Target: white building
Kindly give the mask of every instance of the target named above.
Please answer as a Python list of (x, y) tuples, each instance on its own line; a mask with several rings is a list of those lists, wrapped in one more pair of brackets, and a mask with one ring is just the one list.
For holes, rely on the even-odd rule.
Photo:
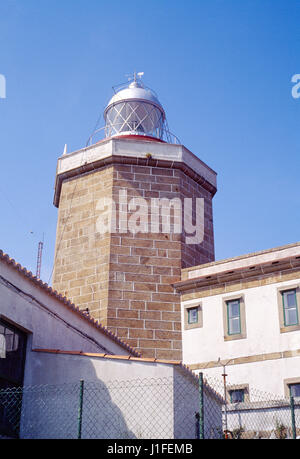
[(222, 380), (223, 369), (225, 364), (228, 384), (228, 396), (231, 401), (243, 401), (248, 399), (249, 387), (281, 396), (288, 396), (290, 387), (294, 396), (300, 396), (300, 242), (285, 246), (185, 269), (182, 272), (182, 281), (175, 284), (176, 290), (181, 293), (183, 346), (183, 361), (196, 372), (202, 371), (206, 375)]

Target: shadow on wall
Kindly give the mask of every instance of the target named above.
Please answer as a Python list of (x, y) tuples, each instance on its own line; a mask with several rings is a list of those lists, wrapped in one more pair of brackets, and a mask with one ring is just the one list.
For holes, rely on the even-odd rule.
[(116, 390), (118, 397), (119, 393), (118, 387), (114, 387), (114, 383), (105, 384), (99, 380), (94, 382), (92, 381), (86, 382), (84, 386), (82, 428), (82, 438), (101, 438), (106, 439), (110, 438), (114, 439), (135, 439), (136, 435), (129, 429), (127, 423), (121, 410), (118, 406), (120, 402), (117, 397), (117, 405), (112, 398)]
[[(77, 368), (76, 375), (71, 376), (74, 382), (68, 382), (61, 384), (43, 384), (36, 386), (24, 386), (23, 395), (20, 428), (20, 438), (27, 439), (74, 439), (78, 438), (87, 439), (135, 439), (135, 435), (128, 427), (121, 410), (112, 399), (114, 388), (106, 385), (103, 381), (99, 380), (92, 363), (88, 359), (84, 359), (84, 365), (75, 366), (77, 361), (73, 361), (73, 370)], [(83, 385), (79, 380), (84, 375)], [(62, 380), (63, 375), (57, 379)], [(74, 376), (78, 378), (76, 382)]]
[[(175, 438), (182, 439), (200, 438), (200, 426), (199, 422), (200, 402), (200, 393), (199, 382), (193, 378), (182, 373), (182, 370), (174, 368), (174, 432)], [(222, 404), (221, 399), (212, 389), (208, 384), (204, 384), (203, 389), (203, 434), (205, 439), (215, 439), (222, 438)]]
[(174, 424), (174, 438), (179, 439), (190, 439), (197, 438), (196, 421), (195, 413), (199, 410), (199, 397), (197, 383), (191, 378), (183, 375), (182, 371), (174, 368), (174, 380), (173, 384), (174, 398), (173, 412)]
[[(180, 368), (169, 366), (162, 368), (147, 368), (147, 364), (141, 364), (134, 362), (102, 359), (53, 353), (35, 353), (30, 381), (41, 386), (25, 387), (23, 395), (23, 407), (20, 438), (65, 438), (102, 439), (191, 439), (196, 438), (196, 421), (195, 412), (199, 411), (199, 393), (197, 381)], [(80, 379), (84, 380), (83, 393), (80, 392)], [(217, 415), (221, 413), (220, 407), (216, 406)], [(208, 402), (205, 395), (204, 404)]]

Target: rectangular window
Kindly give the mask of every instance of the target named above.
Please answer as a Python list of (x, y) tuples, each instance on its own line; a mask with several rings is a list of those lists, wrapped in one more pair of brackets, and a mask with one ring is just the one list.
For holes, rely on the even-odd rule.
[(198, 321), (198, 307), (194, 308), (189, 308), (188, 311), (188, 324), (196, 324)]
[(230, 397), (230, 402), (233, 403), (240, 403), (244, 402), (244, 400), (245, 390), (243, 389), (235, 389), (237, 390), (233, 390), (229, 391)]
[(188, 304), (184, 305), (184, 330), (188, 330), (198, 328), (202, 328), (203, 326), (202, 307), (201, 303), (196, 302), (198, 303), (197, 304), (193, 303), (194, 304)]
[(241, 333), (241, 329), (240, 310), (240, 300), (238, 299), (236, 300), (231, 300), (227, 302), (227, 307), (228, 329), (228, 335), (232, 335), (239, 334)]
[(293, 384), (289, 384), (290, 395), (294, 397), (300, 397), (300, 383), (297, 383)]
[(247, 339), (246, 320), (245, 299), (243, 294), (239, 294), (241, 295), (236, 295), (222, 298), (223, 322), (224, 337), (224, 341), (236, 340), (243, 339)]
[(298, 315), (297, 306), (296, 289), (291, 289), (293, 290), (283, 291), (282, 293), (282, 297), (284, 316), (284, 326), (298, 325)]

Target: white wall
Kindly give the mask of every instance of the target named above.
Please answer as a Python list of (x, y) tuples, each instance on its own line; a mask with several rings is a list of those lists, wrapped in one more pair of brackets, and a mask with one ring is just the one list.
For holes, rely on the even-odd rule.
[[(199, 401), (198, 384), (181, 368), (176, 365), (85, 356), (31, 352), (31, 382), (32, 386), (24, 389), (21, 438), (66, 438), (66, 434), (72, 438), (76, 438), (79, 400), (79, 380), (84, 379), (83, 417), (82, 422), (82, 438), (195, 438), (195, 411), (199, 411)], [(207, 425), (217, 422), (221, 423), (221, 405), (207, 390), (204, 395), (204, 403), (206, 407)], [(209, 424), (209, 418), (213, 413), (214, 418)]]
[[(263, 400), (265, 394), (266, 400), (270, 398), (272, 394), (284, 397), (284, 379), (288, 379), (298, 377), (300, 378), (300, 356), (292, 358), (273, 360), (236, 365), (226, 365), (227, 383), (228, 386), (238, 384), (248, 384), (252, 390), (252, 395), (251, 399)], [(208, 381), (223, 396), (224, 394), (222, 373), (223, 375), (223, 366), (213, 368), (200, 370), (195, 370), (195, 373), (202, 371), (205, 377), (207, 377)]]
[[(245, 438), (253, 438), (253, 434), (256, 433), (256, 438), (276, 438), (279, 433), (275, 431), (278, 425), (282, 425), (288, 429), (286, 433), (288, 438), (292, 438), (293, 430), (291, 408), (289, 400), (266, 400), (268, 401), (257, 403), (244, 403), (233, 405), (229, 405), (227, 408), (227, 428), (231, 431), (242, 427), (244, 431), (243, 436)], [(300, 398), (296, 398), (294, 401), (294, 413), (296, 432), (297, 437), (299, 433), (300, 409)]]
[[(285, 288), (300, 281), (294, 280), (262, 286), (199, 299), (203, 309), (203, 327), (189, 330), (183, 330), (183, 360), (186, 364), (201, 363), (212, 361), (217, 361), (219, 357), (224, 361), (241, 357), (300, 349), (300, 331), (280, 333), (277, 292), (277, 288)], [(250, 383), (258, 389), (283, 395), (284, 391), (283, 379), (289, 378), (300, 377), (300, 357), (294, 357), (285, 359), (269, 360), (237, 365), (227, 366), (228, 379), (231, 384), (240, 383)], [(224, 341), (223, 311), (222, 300), (235, 295), (243, 294), (245, 302), (246, 328), (247, 338), (229, 341)], [(222, 379), (223, 368), (203, 369), (205, 374)], [(183, 316), (184, 305), (195, 304), (195, 300), (182, 302), (182, 323), (184, 323)]]

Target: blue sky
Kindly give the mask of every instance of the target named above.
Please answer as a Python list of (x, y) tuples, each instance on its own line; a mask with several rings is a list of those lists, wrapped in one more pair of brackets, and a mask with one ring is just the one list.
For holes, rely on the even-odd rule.
[(300, 1), (288, 0), (150, 0), (146, 1), (94, 0), (0, 0), (0, 73), (6, 77), (7, 97), (0, 100), (0, 146), (1, 164), (0, 203), (1, 209), (0, 248), (35, 273), (38, 241), (45, 235), (42, 274), (43, 280), (48, 281), (53, 264), (57, 211), (52, 203), (57, 158), (61, 155), (66, 142), (69, 152), (84, 146), (98, 118), (112, 94), (112, 86), (126, 81), (125, 75), (135, 70), (145, 72), (144, 82), (155, 90), (166, 111), (170, 130), (176, 134), (184, 145), (198, 156), (218, 173), (218, 191), (214, 199), (214, 215), (216, 260), (299, 241), (300, 212), (299, 173), (300, 159), (300, 100), (291, 96), (291, 77), (300, 72)]

